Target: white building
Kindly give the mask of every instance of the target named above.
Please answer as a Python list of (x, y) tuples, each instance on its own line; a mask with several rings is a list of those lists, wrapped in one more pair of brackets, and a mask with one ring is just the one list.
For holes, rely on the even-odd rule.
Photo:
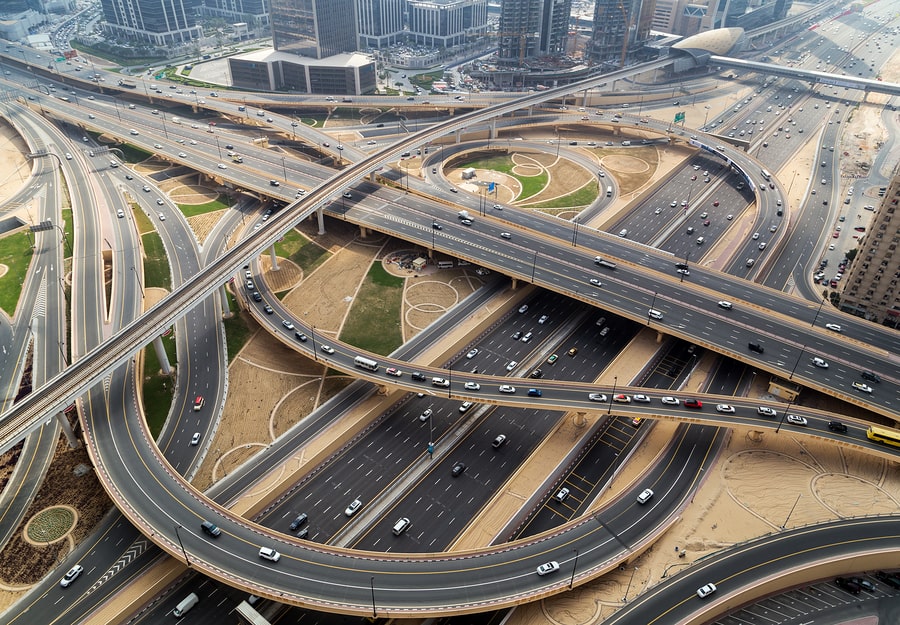
[(470, 39), (483, 36), (487, 29), (487, 0), (408, 0), (408, 15), (409, 39), (416, 44), (438, 48), (446, 48), (467, 43)]

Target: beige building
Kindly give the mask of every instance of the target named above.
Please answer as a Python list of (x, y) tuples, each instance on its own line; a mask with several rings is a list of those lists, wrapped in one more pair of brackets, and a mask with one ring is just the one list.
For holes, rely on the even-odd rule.
[(900, 290), (900, 252), (897, 248), (900, 242), (900, 174), (896, 170), (893, 179), (885, 190), (880, 206), (876, 207), (874, 216), (866, 234), (860, 240), (858, 251), (846, 274), (840, 307), (844, 311), (895, 328), (900, 327)]

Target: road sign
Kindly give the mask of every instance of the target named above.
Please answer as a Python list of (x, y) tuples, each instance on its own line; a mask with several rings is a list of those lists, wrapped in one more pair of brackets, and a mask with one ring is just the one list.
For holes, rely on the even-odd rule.
[(682, 111), (675, 114), (674, 123), (684, 122), (685, 118), (685, 113)]
[(58, 57), (54, 60), (57, 62), (61, 62), (65, 61), (65, 58), (63, 57)]

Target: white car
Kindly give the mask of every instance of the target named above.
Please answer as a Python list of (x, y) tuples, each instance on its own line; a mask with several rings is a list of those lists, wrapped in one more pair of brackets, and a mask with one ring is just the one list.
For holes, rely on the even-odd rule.
[(786, 416), (786, 422), (801, 426), (805, 426), (809, 423), (806, 418), (796, 415), (790, 414)]
[(515, 394), (516, 390), (514, 386), (504, 384), (499, 387), (499, 392), (507, 394)]
[(733, 406), (726, 404), (716, 404), (716, 411), (720, 413), (731, 414), (735, 413), (735, 409)]
[(506, 369), (507, 371), (511, 371), (517, 367), (518, 366), (518, 362), (516, 361), (511, 361), (506, 365)]
[(227, 169), (227, 165), (223, 164), (224, 163), (219, 163), (218, 165), (217, 163), (217, 168), (223, 170)]
[(606, 394), (598, 393), (591, 393), (588, 397), (590, 401), (599, 402), (604, 402), (608, 401), (608, 397)]
[(474, 403), (470, 401), (465, 401), (459, 406), (458, 410), (460, 413), (464, 413), (468, 411)]
[(680, 404), (680, 400), (674, 397), (670, 396), (666, 396), (661, 398), (661, 403), (668, 405), (674, 405), (676, 406)]
[(334, 348), (328, 345), (322, 345), (320, 346), (320, 350), (325, 353), (330, 354), (334, 354), (335, 352)]
[(354, 499), (345, 510), (344, 514), (348, 517), (353, 516), (359, 509), (362, 505), (362, 501), (359, 499)]
[(186, 158), (187, 156), (187, 154), (183, 152), (179, 152), (178, 155), (178, 157), (182, 158)]
[(595, 278), (591, 278), (589, 282), (593, 285), (599, 287), (603, 286), (600, 280)]
[(199, 432), (195, 432), (197, 433), (194, 433), (191, 439), (190, 444), (192, 446), (197, 446), (199, 443), (201, 437), (201, 433)]
[(539, 565), (536, 570), (536, 571), (539, 576), (542, 576), (558, 571), (560, 567), (558, 561), (552, 561)]
[(777, 411), (769, 407), (758, 407), (757, 412), (760, 415), (770, 417), (777, 417)]
[(83, 571), (83, 566), (76, 564), (64, 575), (60, 582), (60, 586), (64, 588), (68, 587), (72, 583), (78, 578)]
[(697, 596), (702, 599), (707, 597), (716, 592), (717, 588), (714, 583), (708, 583), (696, 591)]
[(625, 394), (617, 394), (613, 396), (613, 401), (617, 403), (623, 403), (627, 404), (631, 403), (632, 399), (629, 395)]
[(474, 358), (479, 352), (478, 348), (473, 348), (466, 354), (466, 358), (469, 359)]
[(638, 504), (644, 504), (652, 498), (655, 492), (649, 488), (644, 490), (638, 495), (637, 500)]
[(467, 390), (475, 391), (479, 391), (481, 387), (479, 383), (473, 382), (466, 382), (463, 387)]
[(642, 394), (637, 394), (632, 396), (632, 398), (634, 402), (643, 403), (650, 403), (651, 401), (650, 397), (646, 395)]
[(422, 422), (426, 422), (430, 419), (433, 414), (433, 410), (429, 408), (424, 411), (420, 414), (419, 419)]
[(752, 239), (754, 240), (758, 240), (760, 236), (761, 235), (757, 232), (756, 232), (752, 235)]
[(823, 359), (819, 357), (814, 357), (810, 360), (814, 366), (825, 369), (829, 368), (829, 363)]
[(872, 387), (860, 382), (853, 382), (852, 385), (853, 388), (862, 392), (871, 394), (873, 391)]
[(273, 549), (268, 547), (261, 547), (259, 551), (259, 557), (273, 562), (278, 562), (280, 558), (280, 553)]
[(400, 370), (394, 367), (390, 367), (386, 369), (385, 373), (390, 376), (395, 377), (401, 377), (403, 374), (402, 370)]
[(726, 310), (730, 310), (733, 308), (733, 304), (730, 302), (723, 300), (722, 301), (718, 301), (717, 305), (721, 308)]
[(838, 324), (828, 323), (829, 324), (825, 324), (825, 328), (835, 332), (841, 333), (842, 331), (842, 326)]

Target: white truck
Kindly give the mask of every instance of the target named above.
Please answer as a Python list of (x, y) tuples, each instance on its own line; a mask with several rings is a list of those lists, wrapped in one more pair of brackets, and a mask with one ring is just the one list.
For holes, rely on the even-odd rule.
[(472, 220), (471, 216), (467, 210), (462, 210), (458, 212), (458, 218), (462, 220), (464, 219), (468, 220)]

